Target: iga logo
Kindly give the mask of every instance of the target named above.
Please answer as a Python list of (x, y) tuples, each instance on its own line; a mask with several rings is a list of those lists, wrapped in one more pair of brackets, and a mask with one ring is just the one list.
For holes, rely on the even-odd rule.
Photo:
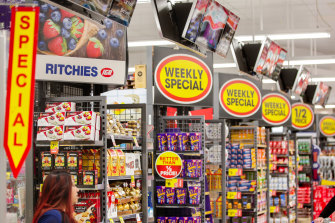
[(101, 71), (101, 75), (105, 77), (111, 77), (114, 73), (114, 71), (110, 68), (103, 68)]

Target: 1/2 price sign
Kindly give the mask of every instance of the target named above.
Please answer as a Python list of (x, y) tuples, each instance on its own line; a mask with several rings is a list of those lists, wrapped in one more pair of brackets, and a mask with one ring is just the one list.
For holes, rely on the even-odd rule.
[(292, 126), (296, 129), (300, 130), (304, 130), (309, 128), (313, 125), (314, 121), (314, 114), (313, 110), (309, 105), (301, 103), (296, 103), (292, 105)]

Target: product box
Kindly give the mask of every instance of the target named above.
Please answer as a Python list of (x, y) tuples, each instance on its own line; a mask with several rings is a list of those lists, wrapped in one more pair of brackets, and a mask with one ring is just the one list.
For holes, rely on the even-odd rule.
[(51, 170), (53, 166), (53, 157), (51, 153), (49, 152), (41, 152), (41, 169), (44, 170)]
[(158, 145), (159, 151), (164, 151), (168, 150), (168, 144), (167, 135), (164, 133), (158, 133), (157, 136), (158, 141)]
[(172, 188), (168, 187), (170, 188), (166, 188), (166, 204), (174, 204), (175, 202), (175, 188), (171, 187)]
[(135, 155), (132, 153), (125, 153), (126, 167), (126, 175), (129, 176), (134, 175), (135, 165)]
[(67, 161), (66, 163), (67, 154), (63, 152), (59, 152), (56, 156), (55, 154), (54, 167), (54, 169), (66, 169), (66, 165)]
[(46, 112), (67, 112), (76, 111), (76, 103), (72, 102), (58, 102), (54, 103), (46, 103), (45, 113)]
[(89, 199), (85, 198), (83, 199), (79, 199), (79, 202), (74, 205), (74, 217), (76, 221), (77, 222), (81, 222), (85, 223), (87, 222), (94, 223), (98, 223), (99, 221), (99, 217), (98, 210), (100, 209), (98, 206), (98, 202), (100, 201), (93, 201), (97, 199)]
[(119, 176), (118, 160), (118, 156), (116, 151), (114, 150), (108, 150), (108, 151), (110, 155), (110, 160), (109, 164), (111, 168), (111, 176)]
[(178, 150), (181, 151), (185, 151), (189, 150), (189, 138), (187, 133), (178, 133)]
[(95, 126), (96, 122), (97, 115), (95, 112), (89, 111), (82, 111), (78, 112), (67, 112), (66, 114), (64, 126), (77, 126), (88, 125)]
[(65, 112), (56, 112), (54, 113), (40, 113), (38, 119), (38, 124), (37, 122), (38, 127), (47, 126), (60, 126), (64, 125), (65, 119)]
[(201, 133), (189, 133), (189, 137), (190, 149), (193, 151), (198, 151), (202, 149), (201, 146), (202, 140)]
[(140, 175), (142, 174), (141, 161), (141, 153), (136, 152), (135, 154), (134, 152), (135, 162), (135, 167), (134, 174), (136, 175)]
[(157, 198), (158, 205), (159, 204), (165, 204), (166, 198), (166, 190), (165, 186), (156, 186)]
[(83, 170), (82, 173), (82, 185), (85, 186), (90, 186), (94, 187), (97, 183), (97, 171), (95, 170), (96, 171), (91, 171)]
[(117, 154), (117, 164), (119, 171), (119, 176), (125, 176), (126, 174), (126, 161), (125, 154), (120, 150), (115, 150)]
[(63, 126), (51, 126), (47, 127), (38, 127), (37, 131), (37, 135), (36, 140), (39, 141), (59, 141), (63, 140), (64, 133)]
[(79, 168), (79, 161), (80, 159), (79, 152), (68, 152), (67, 155), (67, 169), (72, 170), (78, 170)]
[(94, 141), (96, 136), (94, 126), (88, 125), (84, 126), (65, 126), (64, 135), (64, 140), (81, 140)]
[(101, 117), (102, 116), (98, 115), (96, 117), (95, 129), (100, 131), (101, 125)]
[(70, 174), (73, 181), (75, 185), (78, 185), (79, 181), (78, 172), (76, 171), (71, 171)]
[(166, 136), (167, 134), (167, 138), (168, 150), (171, 151), (177, 151), (178, 145), (178, 133), (167, 133)]
[(141, 88), (146, 88), (146, 65), (135, 65), (135, 87), (136, 89)]

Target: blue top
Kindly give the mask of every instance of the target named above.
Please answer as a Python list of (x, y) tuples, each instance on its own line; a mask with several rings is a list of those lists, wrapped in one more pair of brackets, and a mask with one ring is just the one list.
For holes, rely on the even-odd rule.
[(38, 223), (62, 223), (62, 215), (60, 211), (58, 210), (50, 210), (46, 212), (39, 218)]

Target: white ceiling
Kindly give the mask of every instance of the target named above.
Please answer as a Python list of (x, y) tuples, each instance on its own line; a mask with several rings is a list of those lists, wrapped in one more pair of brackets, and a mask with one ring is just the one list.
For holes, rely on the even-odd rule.
[[(240, 21), (236, 34), (237, 35), (267, 34), (282, 33), (295, 33), (303, 31), (307, 32), (328, 31), (332, 34), (330, 39), (277, 41), (279, 44), (289, 51), (289, 59), (310, 56), (328, 56), (335, 55), (335, 0), (221, 0), (220, 3), (240, 17)], [(162, 39), (159, 35), (155, 20), (151, 3), (137, 4), (132, 20), (128, 29), (128, 41), (157, 40)], [(134, 67), (135, 64), (146, 64), (146, 48), (140, 47), (138, 48), (129, 48), (130, 67)], [(335, 64), (329, 65), (308, 66), (313, 76), (326, 77), (331, 76), (335, 77)], [(219, 56), (214, 56), (214, 63), (225, 63), (234, 62), (230, 52), (227, 58), (223, 58)], [(329, 100), (328, 104), (335, 104), (335, 82), (330, 83), (333, 88), (332, 95)], [(237, 68), (230, 68), (228, 69), (216, 69), (217, 72), (237, 73)]]

